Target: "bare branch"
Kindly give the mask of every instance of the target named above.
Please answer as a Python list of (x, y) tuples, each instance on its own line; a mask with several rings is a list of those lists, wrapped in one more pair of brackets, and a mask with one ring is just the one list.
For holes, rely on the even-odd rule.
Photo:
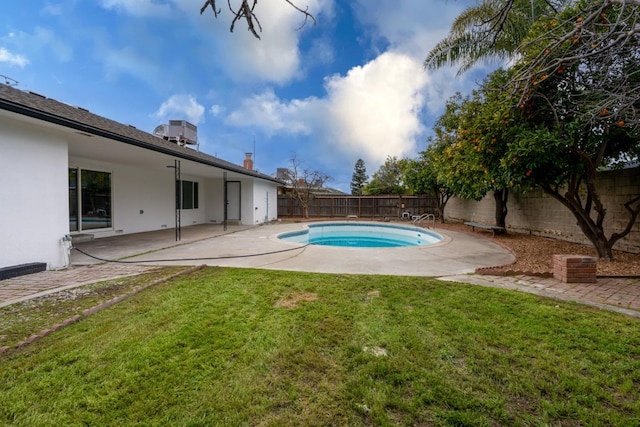
[[(624, 237), (631, 232), (633, 226), (637, 220), (640, 216), (640, 196), (637, 196), (624, 204), (625, 208), (630, 212), (630, 218), (625, 228), (622, 232), (618, 233), (613, 233), (610, 239), (612, 244), (616, 242), (620, 239)], [(635, 207), (631, 206), (636, 203)]]
[(497, 13), (488, 20), (482, 23), (485, 24), (490, 24), (488, 29), (484, 31), (485, 35), (483, 38), (487, 38), (492, 35), (491, 47), (496, 46), (497, 42), (499, 36), (503, 33), (505, 24), (513, 7), (514, 0), (507, 0), (506, 4), (501, 8), (499, 9)]
[(313, 22), (313, 25), (316, 26), (317, 22), (314, 16), (308, 12), (308, 7), (304, 10), (301, 9), (289, 0), (284, 0), (299, 12), (305, 15), (304, 22), (296, 29), (298, 30), (302, 29), (306, 24), (309, 18), (311, 18)]
[(214, 16), (217, 17), (221, 10), (220, 9), (216, 9), (215, 0), (206, 0), (200, 10), (200, 14), (203, 14), (207, 7), (207, 6), (211, 6), (212, 9), (214, 13)]
[[(259, 20), (254, 11), (257, 4), (258, 0), (252, 0), (251, 5), (249, 3), (251, 0), (242, 0), (239, 7), (236, 11), (231, 4), (231, 0), (227, 0), (229, 10), (231, 11), (233, 18), (230, 27), (230, 32), (234, 31), (237, 22), (243, 20), (246, 22), (248, 30), (258, 39), (260, 39), (259, 32), (262, 32), (262, 27)], [(315, 17), (308, 11), (308, 7), (304, 10), (300, 8), (290, 0), (283, 0), (297, 11), (304, 15), (304, 22), (295, 30), (300, 30), (305, 26), (310, 18), (313, 22), (314, 27), (317, 23)], [(214, 13), (214, 17), (218, 17), (222, 10), (216, 8), (215, 0), (206, 0), (200, 10), (200, 14), (203, 14), (209, 6), (210, 6)]]
[(302, 208), (303, 217), (307, 218), (309, 201), (314, 197), (315, 192), (324, 188), (324, 184), (331, 179), (327, 174), (313, 169), (313, 171), (303, 167), (302, 161), (298, 158), (296, 153), (292, 151), (290, 161), (290, 167), (287, 171), (285, 180), (294, 197), (299, 201)]
[(636, 66), (640, 59), (640, 6), (636, 6), (635, 2), (620, 0), (619, 4), (613, 1), (593, 2), (586, 8), (563, 20), (551, 19), (545, 25), (546, 30), (539, 36), (523, 44), (524, 57), (513, 79), (515, 86), (521, 95), (521, 102), (525, 102), (532, 92), (536, 91), (535, 86), (542, 83), (545, 79), (570, 73), (573, 79), (571, 84), (574, 93), (563, 106), (566, 111), (589, 108), (592, 125), (605, 121), (619, 120), (628, 125), (637, 125), (640, 118), (638, 110), (640, 95), (640, 69)]
[(228, 0), (228, 6), (230, 11), (234, 14), (234, 18), (231, 23), (230, 32), (233, 32), (236, 22), (241, 19), (245, 19), (247, 23), (248, 29), (256, 38), (261, 39), (255, 28), (254, 19), (261, 33), (262, 29), (261, 25), (257, 17), (253, 11), (257, 4), (257, 0), (253, 0), (252, 6), (250, 7), (247, 0), (242, 0), (242, 2), (239, 11), (234, 11), (231, 5), (231, 0)]

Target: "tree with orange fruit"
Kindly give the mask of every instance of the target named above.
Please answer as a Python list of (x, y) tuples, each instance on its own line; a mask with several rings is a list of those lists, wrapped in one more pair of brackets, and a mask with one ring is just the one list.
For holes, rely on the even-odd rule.
[[(640, 39), (626, 37), (635, 29), (618, 22), (615, 29), (610, 28), (608, 14), (618, 16), (627, 12), (624, 6), (614, 6), (605, 9), (596, 21), (590, 14), (581, 20), (585, 10), (571, 9), (558, 16), (557, 25), (550, 29), (548, 22), (542, 21), (533, 26), (528, 39), (522, 44), (522, 58), (514, 67), (511, 81), (514, 103), (524, 108), (513, 108), (514, 120), (519, 124), (515, 138), (511, 143), (503, 163), (511, 165), (516, 184), (525, 187), (535, 185), (569, 209), (583, 233), (592, 243), (601, 259), (610, 261), (614, 244), (629, 233), (640, 215), (640, 195), (631, 195), (623, 204), (629, 215), (625, 226), (615, 232), (605, 229), (606, 209), (595, 179), (603, 170), (624, 167), (640, 157)], [(565, 40), (558, 46), (548, 44), (553, 38)], [(610, 46), (604, 50), (594, 45)], [(565, 37), (571, 33), (576, 37)]]
[(453, 195), (452, 190), (438, 178), (438, 171), (436, 167), (439, 161), (447, 147), (445, 142), (436, 140), (431, 137), (427, 149), (420, 153), (419, 159), (408, 159), (405, 169), (405, 184), (413, 194), (429, 194), (437, 197), (437, 203), (438, 217), (440, 222), (444, 223), (444, 210), (448, 201)]
[[(637, 18), (640, 13), (640, 0), (587, 0), (578, 2), (570, 0), (480, 0), (461, 13), (452, 24), (449, 35), (439, 42), (428, 54), (424, 62), (425, 69), (436, 69), (447, 65), (459, 67), (458, 75), (464, 73), (480, 62), (495, 60), (504, 63), (518, 58), (533, 26), (541, 23), (549, 33), (540, 35), (543, 42), (537, 58), (531, 63), (532, 67), (520, 77), (533, 81), (531, 73), (539, 77), (556, 70), (562, 70), (563, 62), (574, 59), (576, 52), (555, 55), (553, 64), (547, 61), (546, 55), (555, 50), (562, 50), (568, 44), (579, 44), (589, 38), (588, 49), (577, 54), (588, 57), (594, 52), (615, 54), (619, 45), (636, 39), (640, 33)], [(590, 32), (594, 25), (599, 25), (599, 32)], [(615, 40), (613, 44), (601, 43), (604, 39)], [(557, 33), (556, 28), (564, 28), (562, 33)]]
[(462, 198), (476, 200), (483, 198), (488, 192), (492, 193), (495, 203), (495, 226), (506, 227), (506, 220), (511, 177), (510, 169), (503, 166), (501, 162), (510, 139), (510, 105), (504, 101), (509, 99), (508, 94), (501, 90), (509, 76), (503, 71), (497, 71), (488, 77), (483, 83), (471, 96), (463, 98), (459, 95), (452, 97), (447, 104), (446, 110), (434, 127), (437, 142), (446, 146), (434, 160), (433, 164), (437, 171), (438, 180), (448, 187), (455, 194)]
[[(512, 96), (504, 102), (510, 106), (509, 134), (500, 166), (502, 171), (508, 170), (509, 186), (523, 191), (537, 186), (569, 209), (583, 233), (592, 243), (601, 259), (611, 259), (613, 245), (628, 234), (640, 215), (640, 195), (632, 195), (622, 203), (629, 215), (625, 225), (615, 232), (605, 229), (606, 208), (595, 184), (597, 175), (604, 169), (624, 167), (640, 158), (640, 0), (531, 1), (507, 0), (483, 0), (475, 7), (476, 22), (468, 18), (474, 15), (466, 11), (454, 25), (468, 23), (450, 34), (449, 42), (456, 40), (458, 44), (439, 44), (424, 62), (429, 69), (460, 62), (463, 72), (480, 60), (495, 57), (512, 60), (515, 65), (509, 69), (509, 80), (502, 91)], [(532, 12), (526, 15), (529, 4)]]

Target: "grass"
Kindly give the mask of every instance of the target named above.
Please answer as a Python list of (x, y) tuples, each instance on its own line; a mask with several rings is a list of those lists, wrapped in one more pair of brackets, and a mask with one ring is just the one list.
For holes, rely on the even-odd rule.
[(0, 308), (0, 346), (12, 346), (28, 337), (76, 315), (81, 314), (84, 309), (90, 308), (120, 295), (125, 294), (149, 283), (189, 269), (185, 267), (160, 267), (149, 272), (143, 274), (95, 283), (50, 294), (46, 296), (14, 304)]
[(413, 277), (329, 275), (258, 270), (209, 268), (159, 285), (48, 336), (30, 346), (0, 356), (0, 424), (25, 425), (301, 425), (421, 425), (486, 426), (600, 425), (637, 426), (640, 422), (640, 323), (637, 319), (531, 295)]

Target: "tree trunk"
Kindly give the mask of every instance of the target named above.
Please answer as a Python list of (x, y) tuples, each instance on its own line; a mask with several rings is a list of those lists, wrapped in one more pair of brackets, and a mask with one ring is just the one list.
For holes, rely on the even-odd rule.
[(442, 190), (440, 187), (436, 186), (435, 189), (435, 193), (437, 196), (437, 207), (439, 218), (440, 223), (445, 223), (444, 214), (444, 210), (448, 201), (450, 197), (450, 193), (446, 190)]
[(602, 239), (597, 239), (597, 241), (592, 241), (593, 244), (598, 254), (598, 259), (605, 261), (613, 261), (613, 256), (612, 247), (609, 242), (606, 238)]
[(508, 189), (500, 189), (498, 190), (494, 190), (493, 194), (495, 202), (495, 226), (506, 228), (506, 218), (508, 211), (507, 205), (508, 197)]
[(444, 224), (444, 204), (439, 203), (438, 206), (439, 222)]
[(604, 210), (601, 217), (597, 223), (590, 217), (590, 209), (587, 209), (570, 195), (574, 193), (569, 192), (564, 196), (550, 187), (542, 186), (543, 191), (551, 196), (567, 207), (577, 220), (577, 224), (585, 236), (592, 244), (598, 255), (599, 260), (611, 261), (613, 258), (612, 246), (619, 239), (607, 239), (603, 229)]
[(591, 242), (597, 253), (599, 259), (607, 261), (613, 260), (613, 254), (612, 249), (613, 243), (608, 240), (602, 227), (597, 225), (588, 215), (584, 215), (585, 213), (583, 209), (579, 209), (574, 206), (570, 206), (569, 208), (577, 220), (577, 224), (584, 234)]

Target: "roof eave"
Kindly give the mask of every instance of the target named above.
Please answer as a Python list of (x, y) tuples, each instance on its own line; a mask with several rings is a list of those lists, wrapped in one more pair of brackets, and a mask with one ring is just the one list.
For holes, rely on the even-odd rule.
[(252, 177), (270, 181), (280, 185), (282, 182), (272, 177), (248, 170), (240, 166), (234, 167), (203, 159), (196, 156), (192, 156), (187, 153), (152, 144), (82, 123), (32, 108), (16, 103), (11, 102), (4, 99), (0, 99), (0, 108), (4, 110), (71, 129), (102, 137), (168, 155), (187, 160)]

